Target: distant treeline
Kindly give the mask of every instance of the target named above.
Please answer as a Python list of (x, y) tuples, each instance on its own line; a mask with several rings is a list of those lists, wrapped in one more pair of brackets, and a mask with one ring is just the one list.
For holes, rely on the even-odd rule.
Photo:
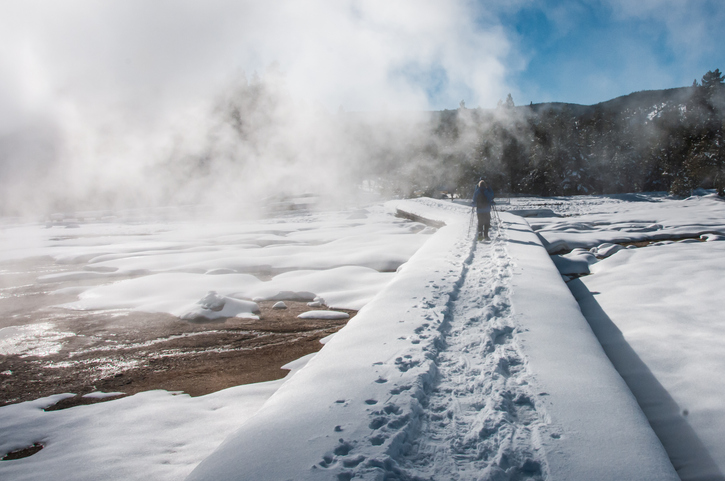
[(348, 134), (354, 144), (368, 148), (367, 159), (359, 174), (371, 178), (387, 192), (405, 196), (434, 195), (442, 191), (467, 196), (474, 182), (483, 177), (499, 191), (540, 195), (602, 194), (647, 191), (668, 191), (677, 195), (687, 195), (695, 188), (715, 188), (722, 195), (725, 188), (725, 143), (723, 138), (725, 103), (725, 88), (719, 69), (707, 73), (699, 84), (696, 80), (691, 87), (639, 92), (591, 106), (556, 103), (516, 106), (510, 96), (495, 109), (467, 109), (461, 102), (461, 108), (432, 113), (424, 120), (411, 120), (405, 129), (391, 121), (370, 121), (371, 114), (348, 114)]
[(286, 90), (284, 77), (274, 72), (242, 80), (220, 98), (213, 117), (215, 121), (201, 154), (170, 159), (176, 170), (194, 173), (187, 178), (250, 179), (260, 192), (294, 189), (318, 191), (327, 183), (328, 189), (349, 192), (356, 186), (373, 186), (389, 196), (439, 195), (443, 192), (468, 197), (479, 178), (483, 178), (499, 192), (540, 195), (607, 194), (648, 191), (666, 191), (683, 196), (700, 187), (725, 191), (725, 143), (724, 139), (725, 87), (723, 75), (715, 69), (689, 87), (639, 92), (591, 106), (551, 103), (516, 106), (510, 96), (495, 109), (467, 109), (462, 101), (459, 109), (434, 112), (335, 112), (294, 100)]

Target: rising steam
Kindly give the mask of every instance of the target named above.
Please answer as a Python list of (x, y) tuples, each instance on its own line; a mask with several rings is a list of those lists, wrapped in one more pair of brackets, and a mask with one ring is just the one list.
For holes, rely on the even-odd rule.
[[(209, 210), (224, 213), (249, 212), (249, 206), (268, 196), (312, 192), (334, 196), (353, 194), (390, 156), (398, 156), (406, 146), (424, 144), (426, 117), (406, 112), (423, 112), (436, 106), (455, 105), (464, 97), (472, 104), (490, 105), (505, 94), (505, 58), (511, 54), (507, 38), (488, 12), (468, 1), (434, 2), (281, 1), (272, 8), (256, 2), (215, 1), (202, 5), (173, 2), (120, 2), (109, 5), (80, 0), (62, 3), (42, 2), (5, 6), (0, 26), (0, 42), (13, 48), (0, 48), (0, 113), (0, 215), (47, 215), (51, 212), (193, 204), (211, 206)], [(384, 126), (371, 128), (364, 114), (340, 113), (337, 108), (347, 112), (388, 112), (377, 116)], [(425, 166), (431, 152), (416, 152), (412, 156)]]

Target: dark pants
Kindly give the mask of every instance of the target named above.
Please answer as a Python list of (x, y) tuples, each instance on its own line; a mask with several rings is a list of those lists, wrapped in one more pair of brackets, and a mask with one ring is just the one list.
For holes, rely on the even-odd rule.
[(491, 218), (491, 212), (478, 212), (477, 215), (478, 221), (477, 230), (477, 234), (480, 236), (483, 230), (484, 237), (488, 237), (488, 232), (490, 228)]

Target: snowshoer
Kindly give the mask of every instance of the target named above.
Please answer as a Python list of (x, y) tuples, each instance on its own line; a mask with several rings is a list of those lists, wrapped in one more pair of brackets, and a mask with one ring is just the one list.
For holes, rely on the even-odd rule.
[(476, 210), (478, 220), (477, 231), (478, 240), (489, 240), (488, 232), (490, 228), (491, 220), (491, 209), (494, 202), (494, 192), (481, 178), (474, 193), (473, 200), (473, 205)]

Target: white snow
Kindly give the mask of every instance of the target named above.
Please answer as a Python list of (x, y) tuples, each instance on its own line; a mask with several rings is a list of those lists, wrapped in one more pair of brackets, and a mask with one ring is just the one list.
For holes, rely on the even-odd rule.
[[(349, 219), (345, 213), (308, 215), (283, 221), (236, 226), (213, 224), (197, 228), (187, 224), (148, 225), (81, 225), (77, 236), (57, 236), (52, 229), (37, 230), (25, 225), (6, 229), (0, 260), (51, 255), (61, 264), (85, 264), (84, 269), (40, 275), (39, 282), (96, 281), (100, 286), (58, 288), (57, 293), (77, 293), (80, 299), (65, 306), (71, 309), (85, 310), (122, 308), (153, 312), (166, 312), (180, 317), (201, 315), (193, 305), (211, 290), (222, 296), (246, 300), (312, 300), (321, 296), (330, 307), (358, 309), (389, 282), (395, 272), (428, 238), (423, 225), (407, 223), (390, 216), (382, 206), (368, 209), (366, 222)], [(211, 319), (217, 319), (231, 313), (221, 315), (203, 316)]]
[[(592, 274), (569, 283), (592, 327), (620, 373), (630, 386), (669, 453), (681, 479), (722, 479), (725, 472), (725, 446), (722, 441), (725, 430), (725, 379), (712, 373), (725, 372), (725, 326), (722, 322), (725, 257), (725, 243), (720, 242), (725, 236), (725, 203), (713, 194), (681, 200), (642, 196), (636, 202), (625, 204), (608, 201), (590, 205), (576, 216), (564, 219), (536, 219), (539, 233), (550, 246), (560, 245), (592, 247), (592, 253), (608, 258), (589, 263)], [(644, 247), (623, 249), (610, 241), (655, 241)], [(576, 256), (576, 250), (561, 257)]]
[(724, 207), (722, 200), (712, 195), (690, 198), (683, 200), (669, 200), (654, 196), (649, 198), (640, 194), (635, 202), (618, 202), (614, 199), (585, 206), (589, 213), (565, 218), (538, 218), (531, 225), (543, 239), (549, 252), (554, 253), (579, 247), (590, 248), (606, 243), (616, 243), (642, 241), (653, 241), (677, 238), (696, 238), (704, 234), (725, 234), (722, 215)]
[(623, 248), (623, 246), (618, 244), (605, 243), (592, 248), (591, 251), (597, 258), (605, 258), (610, 256), (617, 252)]
[(252, 318), (259, 319), (255, 314), (261, 313), (259, 307), (255, 302), (235, 299), (230, 297), (220, 295), (215, 291), (208, 291), (210, 292), (195, 304), (185, 309), (184, 313), (179, 315), (180, 319), (195, 322), (202, 322), (233, 317)]
[(300, 314), (296, 317), (303, 319), (320, 319), (331, 320), (344, 319), (349, 318), (349, 314), (344, 312), (329, 310), (312, 310)]
[(259, 412), (197, 467), (188, 480), (261, 479), (408, 479), (501, 477), (543, 479), (678, 479), (662, 447), (625, 384), (609, 362), (541, 244), (528, 226), (512, 217), (504, 218), (509, 225), (491, 245), (471, 246), (468, 230), (468, 209), (445, 203), (419, 201), (399, 204), (419, 215), (448, 223), (413, 256), (387, 288), (375, 297), (307, 366), (275, 393)]
[[(683, 478), (692, 479), (707, 475), (713, 478), (725, 469), (725, 447), (722, 442), (725, 431), (725, 381), (714, 373), (725, 373), (725, 355), (722, 350), (725, 339), (725, 301), (723, 295), (725, 264), (725, 242), (679, 243), (623, 251), (592, 266), (593, 275), (580, 279), (584, 287), (579, 292), (602, 332), (601, 336), (622, 360), (618, 366), (626, 378), (635, 380), (642, 389), (648, 381), (647, 391), (637, 394), (645, 397), (651, 413), (663, 430), (678, 430), (670, 448), (680, 453)], [(701, 453), (688, 452), (698, 441), (704, 445), (712, 458), (708, 464)], [(639, 360), (630, 359), (631, 349)], [(611, 332), (613, 324), (619, 332)], [(699, 462), (692, 464), (693, 456)]]
[[(712, 194), (679, 200), (659, 194), (554, 198), (515, 198), (500, 205), (520, 213), (537, 215), (526, 220), (506, 213), (490, 244), (471, 244), (469, 206), (426, 199), (393, 202), (354, 213), (347, 212), (239, 225), (80, 225), (71, 232), (30, 226), (4, 226), (0, 239), (2, 260), (51, 255), (65, 269), (39, 274), (66, 294), (79, 293), (69, 309), (131, 309), (186, 314), (254, 315), (253, 301), (294, 299), (361, 311), (304, 366), (282, 381), (238, 387), (196, 398), (160, 390), (60, 411), (42, 412), (63, 395), (0, 408), (0, 454), (41, 442), (46, 448), (28, 458), (0, 463), (0, 479), (188, 479), (192, 480), (369, 479), (488, 479), (638, 480), (723, 479), (725, 452), (721, 441), (725, 426), (725, 357), (722, 295), (725, 284), (725, 204)], [(0, 330), (0, 346), (5, 352), (31, 353), (40, 348), (22, 325)], [(447, 224), (437, 232), (391, 217), (396, 208)], [(51, 347), (63, 342), (50, 322), (38, 331)], [(622, 248), (621, 243), (635, 243), (648, 246)], [(87, 287), (63, 285), (70, 279)]]
[[(0, 462), (0, 478), (14, 481), (46, 479), (69, 480), (181, 480), (224, 439), (258, 409), (285, 381), (280, 380), (235, 387), (204, 396), (193, 398), (185, 394), (156, 390), (102, 403), (46, 412), (42, 410), (71, 395), (62, 394), (0, 408), (0, 424), (3, 433), (0, 439), (0, 453), (6, 453), (38, 443), (45, 447), (29, 458)], [(285, 368), (299, 369), (307, 358)]]
[(103, 399), (111, 397), (115, 397), (124, 395), (126, 393), (120, 392), (103, 392), (98, 391), (89, 393), (82, 396), (82, 398), (97, 399)]

